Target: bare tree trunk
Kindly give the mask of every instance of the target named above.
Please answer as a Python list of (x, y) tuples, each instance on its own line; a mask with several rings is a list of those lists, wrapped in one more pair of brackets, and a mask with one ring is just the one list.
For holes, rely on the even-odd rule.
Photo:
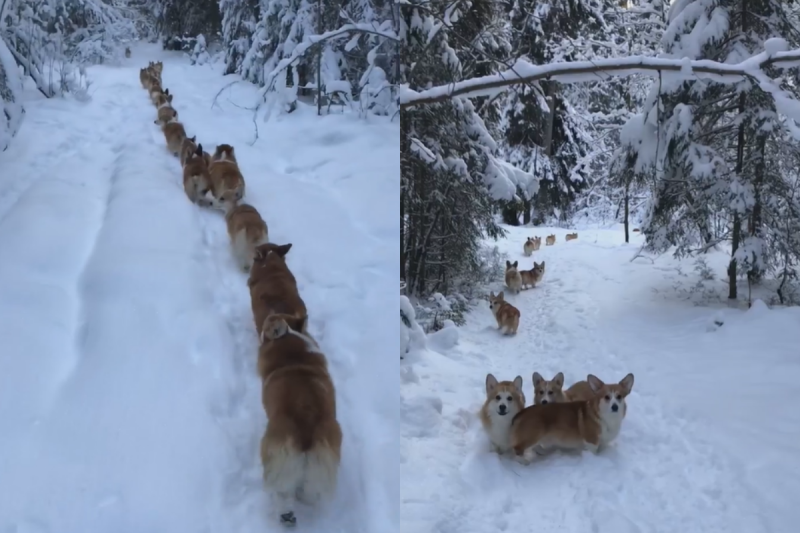
[[(317, 106), (318, 116), (321, 115), (322, 103), (321, 65), (322, 54), (324, 47), (324, 42), (320, 42), (318, 45), (317, 56), (317, 74), (316, 79), (317, 91)], [(317, 32), (320, 36), (324, 31), (322, 0), (317, 0), (317, 7), (318, 17)]]
[(630, 209), (629, 204), (629, 194), (630, 184), (628, 179), (626, 177), (626, 182), (624, 196), (624, 224), (625, 242), (629, 244), (629, 213)]
[[(735, 256), (739, 248), (741, 237), (741, 220), (738, 212), (734, 212), (733, 217), (733, 221), (731, 251), (731, 257), (728, 269), (729, 283), (729, 293), (728, 298), (734, 300), (738, 298), (737, 287), (737, 263)], [(743, 168), (745, 136), (744, 123), (742, 122), (738, 126), (737, 145), (737, 158), (735, 172), (737, 176), (741, 176)], [(741, 17), (741, 31), (744, 33), (746, 29), (746, 0), (742, 0), (741, 6), (742, 10)], [(745, 110), (746, 98), (745, 93), (740, 93), (739, 98), (738, 111), (741, 117)]]

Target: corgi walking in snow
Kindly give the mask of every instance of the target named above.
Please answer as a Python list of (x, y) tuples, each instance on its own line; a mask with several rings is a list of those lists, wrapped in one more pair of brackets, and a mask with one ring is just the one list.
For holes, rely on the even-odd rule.
[(174, 155), (179, 156), (183, 143), (183, 142), (187, 137), (185, 129), (183, 125), (175, 119), (172, 119), (161, 126), (164, 134), (168, 151)]
[(504, 335), (512, 335), (517, 333), (520, 316), (519, 310), (504, 300), (504, 294), (502, 290), (496, 297), (491, 291), (489, 299), (490, 302), (490, 308), (497, 321), (498, 327)]
[(542, 280), (545, 272), (545, 260), (541, 264), (534, 262), (533, 269), (527, 270), (520, 270), (519, 273), (521, 281), (521, 288), (535, 288), (536, 284)]
[[(266, 223), (254, 206), (244, 203), (235, 204), (225, 213), (225, 217), (233, 254), (238, 264), (245, 272), (249, 272), (253, 263), (257, 247), (268, 242), (268, 229)], [(229, 202), (223, 205), (230, 206)]]
[(274, 498), (274, 509), (277, 521), (286, 526), (296, 526), (297, 519), (295, 512), (298, 502), (315, 506), (330, 499), (336, 488), (343, 436), (336, 415), (335, 386), (328, 371), (326, 358), (315, 341), (304, 333), (307, 317), (298, 318), (292, 315), (272, 314), (267, 317), (261, 327), (261, 344), (258, 357), (258, 370), (262, 383), (262, 403), (268, 422), (260, 446), (264, 485)]
[(546, 237), (546, 243), (545, 241), (546, 246), (550, 246), (555, 244), (556, 240), (556, 236), (557, 235), (553, 234)]
[(567, 234), (565, 238), (566, 241), (568, 242), (572, 240), (576, 240), (578, 238), (578, 234), (576, 231), (575, 233)]
[(248, 281), (251, 297), (251, 303), (256, 327), (259, 335), (264, 322), (269, 315), (278, 313), (292, 316), (298, 318), (307, 316), (306, 306), (299, 294), (296, 281), (286, 262), (285, 258), (293, 244), (278, 245), (273, 243), (265, 243), (255, 248), (254, 257)]
[(518, 294), (522, 287), (522, 279), (518, 270), (518, 262), (516, 261), (512, 264), (509, 260), (506, 262), (505, 283), (509, 290)]
[(202, 145), (197, 145), (194, 153), (189, 154), (183, 166), (183, 181), (184, 189), (190, 201), (204, 207), (208, 207), (212, 204), (206, 197), (209, 187), (210, 180), (206, 163), (203, 153)]
[(209, 170), (215, 206), (227, 212), (241, 200), (245, 193), (245, 182), (236, 159), (233, 146), (226, 144), (221, 144), (216, 147), (209, 166)]
[(499, 382), (492, 374), (488, 374), (485, 381), (486, 399), (480, 412), (481, 423), (490, 440), (492, 451), (502, 454), (510, 451), (510, 429), (512, 420), (525, 406), (525, 397), (522, 390), (523, 380), (521, 376), (517, 376), (513, 381), (505, 381)]
[(535, 244), (535, 240), (529, 236), (523, 246), (523, 254), (527, 257), (531, 256), (536, 249)]
[(617, 384), (605, 384), (598, 377), (589, 374), (586, 381), (595, 395), (590, 400), (542, 404), (530, 406), (519, 413), (512, 422), (511, 435), (511, 445), (518, 461), (528, 465), (537, 455), (544, 455), (555, 449), (572, 450), (589, 450), (597, 454), (618, 436), (626, 411), (626, 397), (630, 394), (634, 381), (634, 374), (629, 374)]

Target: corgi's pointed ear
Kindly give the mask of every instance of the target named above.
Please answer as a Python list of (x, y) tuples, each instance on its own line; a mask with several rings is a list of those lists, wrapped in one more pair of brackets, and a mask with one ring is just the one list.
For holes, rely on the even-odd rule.
[(507, 260), (506, 263), (506, 268), (509, 268), (511, 265), (510, 261)]
[(558, 372), (554, 377), (552, 381), (558, 385), (559, 387), (563, 387), (564, 381), (564, 376), (562, 372)]
[(192, 143), (196, 142), (196, 136), (197, 135), (193, 136), (190, 138), (191, 142), (194, 142)]
[(600, 391), (605, 385), (602, 380), (590, 373), (587, 377), (587, 381), (592, 391), (596, 393)]
[(499, 382), (497, 380), (491, 373), (487, 375), (485, 383), (486, 391), (487, 395), (492, 393), (492, 392)]
[(197, 148), (194, 153), (198, 156), (203, 156), (203, 153), (202, 144), (198, 144)]
[(501, 300), (505, 299), (504, 298), (504, 291), (500, 291), (496, 297), (497, 298)]
[(533, 266), (534, 269), (538, 267), (539, 267), (539, 265), (535, 260)]
[(545, 266), (545, 261), (542, 261), (542, 263), (540, 265), (541, 268), (544, 268)]
[(632, 373), (628, 373), (619, 383), (619, 385), (622, 389), (625, 396), (627, 396), (631, 392), (634, 382), (634, 376)]
[(516, 268), (518, 267), (518, 261), (516, 261), (513, 263), (513, 267)]
[(490, 291), (490, 295), (489, 296), (490, 300), (494, 299), (495, 297), (495, 295), (493, 291)]
[(524, 391), (522, 390), (523, 384), (523, 378), (520, 376), (516, 376), (514, 380), (513, 379), (513, 383), (517, 390), (521, 393)]
[(532, 375), (532, 380), (534, 387), (537, 387), (541, 382), (545, 381), (542, 375), (535, 371)]

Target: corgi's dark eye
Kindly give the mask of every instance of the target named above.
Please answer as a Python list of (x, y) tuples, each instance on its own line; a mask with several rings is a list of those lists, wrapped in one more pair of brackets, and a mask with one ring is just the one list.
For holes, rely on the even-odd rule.
[(501, 400), (501, 396), (499, 395), (497, 395), (496, 398), (496, 400), (499, 400), (497, 401)]
[(608, 400), (612, 399), (611, 398), (611, 396), (609, 395), (605, 395), (605, 399)]
[(510, 397), (509, 395), (507, 398), (507, 401), (511, 401), (512, 399), (511, 395)]
[(616, 396), (617, 400), (622, 400), (622, 395), (619, 394)]
[(539, 390), (538, 393), (540, 394), (544, 394), (544, 391), (543, 390)]
[(553, 393), (552, 391), (548, 391), (547, 393), (548, 395), (552, 395)]

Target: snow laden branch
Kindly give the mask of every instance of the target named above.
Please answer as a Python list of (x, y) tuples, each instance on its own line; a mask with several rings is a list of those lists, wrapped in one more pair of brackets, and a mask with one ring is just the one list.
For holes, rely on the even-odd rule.
[(542, 80), (551, 80), (567, 83), (599, 81), (615, 76), (627, 76), (650, 72), (667, 73), (680, 79), (709, 79), (723, 83), (735, 83), (745, 77), (753, 78), (768, 92), (775, 94), (776, 87), (763, 86), (769, 83), (763, 69), (768, 66), (787, 68), (800, 66), (800, 50), (759, 53), (739, 63), (727, 64), (708, 60), (674, 59), (637, 56), (586, 61), (562, 62), (540, 65), (534, 65), (520, 58), (510, 69), (500, 73), (461, 81), (416, 92), (406, 86), (400, 89), (401, 109), (444, 101), (454, 97), (494, 96), (515, 84), (536, 82)]
[(335, 30), (316, 35), (311, 35), (307, 37), (293, 49), (292, 53), (287, 57), (281, 60), (274, 69), (267, 74), (264, 79), (264, 86), (259, 93), (262, 98), (271, 90), (278, 75), (307, 53), (312, 46), (330, 40), (346, 37), (350, 35), (359, 33), (376, 35), (391, 41), (400, 41), (397, 35), (391, 28), (391, 21), (387, 21), (376, 28), (374, 24), (360, 23), (355, 23), (347, 24)]

